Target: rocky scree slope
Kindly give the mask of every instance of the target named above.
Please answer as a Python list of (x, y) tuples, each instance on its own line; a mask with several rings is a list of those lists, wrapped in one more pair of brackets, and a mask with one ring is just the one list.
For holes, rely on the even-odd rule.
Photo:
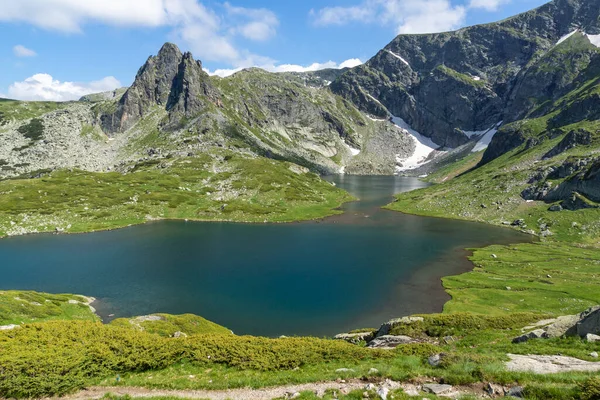
[[(543, 112), (544, 102), (558, 99), (573, 88), (580, 71), (591, 62), (595, 54), (590, 47), (572, 59), (566, 54), (553, 51), (560, 39), (576, 30), (592, 35), (600, 34), (600, 4), (595, 0), (555, 0), (541, 7), (497, 23), (469, 27), (453, 32), (419, 35), (400, 35), (366, 63), (343, 74), (331, 84), (332, 91), (351, 101), (361, 109), (375, 116), (386, 118), (391, 114), (402, 118), (416, 130), (432, 139), (441, 146), (456, 147), (469, 141), (468, 133), (489, 129), (502, 121), (506, 123), (523, 119), (531, 114)], [(590, 36), (580, 40), (590, 42)]]
[[(246, 70), (227, 78), (210, 77), (190, 53), (182, 53), (175, 45), (167, 43), (139, 69), (132, 87), (84, 97), (80, 102), (55, 103), (50, 112), (23, 113), (17, 118), (4, 118), (0, 130), (3, 140), (0, 144), (1, 176), (10, 177), (47, 169), (76, 168), (91, 171), (118, 170), (124, 172), (150, 160), (210, 153), (217, 148), (229, 150), (252, 157), (259, 156), (290, 161), (323, 173), (349, 172), (359, 174), (394, 174), (398, 155), (406, 158), (414, 152), (415, 144), (408, 134), (391, 123), (374, 123), (347, 101), (331, 93), (326, 84), (341, 72), (329, 71), (305, 74), (275, 74), (256, 69)], [(36, 108), (36, 103), (2, 102), (7, 110)]]

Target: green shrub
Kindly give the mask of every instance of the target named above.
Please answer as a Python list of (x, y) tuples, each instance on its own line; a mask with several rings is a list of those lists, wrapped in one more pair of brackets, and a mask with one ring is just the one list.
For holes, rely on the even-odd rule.
[(570, 400), (581, 399), (577, 395), (576, 391), (572, 388), (568, 388), (560, 386), (552, 386), (547, 384), (545, 385), (529, 385), (524, 388), (524, 393), (525, 398), (533, 400)]
[(578, 387), (579, 391), (579, 398), (582, 400), (600, 400), (600, 377), (590, 377), (590, 378), (581, 383)]
[(42, 139), (43, 135), (44, 127), (42, 120), (37, 118), (33, 118), (29, 123), (18, 128), (18, 132), (22, 133), (25, 137), (33, 141), (37, 141)]
[(520, 313), (497, 316), (492, 316), (464, 313), (457, 313), (453, 314), (439, 314), (423, 315), (423, 321), (419, 321), (408, 323), (400, 323), (392, 327), (389, 334), (396, 335), (405, 335), (413, 337), (421, 337), (425, 336), (434, 337), (439, 337), (464, 334), (470, 332), (491, 329), (495, 330), (520, 328), (543, 317), (537, 314), (527, 313)]
[(408, 344), (396, 347), (395, 351), (397, 355), (398, 354), (406, 356), (417, 356), (422, 358), (426, 358), (439, 353), (443, 352), (442, 348), (438, 346), (432, 344), (426, 343), (414, 343), (412, 344)]
[(218, 364), (230, 367), (260, 371), (288, 370), (310, 364), (344, 361), (350, 363), (368, 359), (392, 357), (392, 353), (362, 348), (340, 341), (305, 338), (292, 338), (274, 339), (228, 335), (202, 335), (173, 339), (131, 329), (90, 322), (53, 321), (40, 324), (33, 324), (0, 334), (0, 397), (25, 398), (63, 395), (82, 388), (89, 379), (121, 373), (160, 370), (185, 360), (207, 366)]

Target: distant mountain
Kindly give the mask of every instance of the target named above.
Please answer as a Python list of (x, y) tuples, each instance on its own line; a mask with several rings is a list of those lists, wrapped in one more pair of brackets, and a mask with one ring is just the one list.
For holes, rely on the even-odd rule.
[[(302, 73), (270, 73), (253, 67), (226, 78), (209, 76), (191, 53), (182, 53), (174, 44), (166, 43), (156, 55), (148, 58), (129, 88), (83, 97), (80, 102), (59, 104), (6, 102), (0, 103), (0, 127), (4, 132), (0, 146), (1, 176), (12, 176), (43, 169), (75, 167), (91, 170), (132, 170), (137, 164), (151, 160), (207, 154), (223, 148), (242, 154), (290, 161), (322, 173), (383, 174), (405, 173), (426, 174), (487, 147), (480, 166), (522, 145), (533, 147), (549, 138), (561, 137), (576, 128), (564, 148), (595, 140), (596, 131), (581, 122), (600, 119), (596, 79), (600, 78), (600, 3), (596, 0), (556, 0), (536, 9), (500, 22), (435, 34), (398, 36), (364, 65), (344, 70), (331, 69)], [(590, 133), (576, 135), (578, 129)]]
[[(592, 35), (600, 34), (600, 3), (596, 0), (556, 0), (541, 7), (497, 23), (469, 27), (453, 32), (422, 35), (400, 35), (366, 63), (343, 74), (331, 84), (332, 91), (351, 101), (364, 111), (379, 117), (394, 115), (402, 118), (418, 131), (444, 146), (453, 147), (466, 143), (469, 139), (467, 132), (487, 130), (500, 122), (512, 122), (542, 111), (540, 106), (565, 94), (578, 84), (578, 76), (593, 62), (596, 52), (590, 42), (597, 40)], [(555, 51), (559, 40), (576, 30), (580, 32), (575, 59), (569, 51)]]

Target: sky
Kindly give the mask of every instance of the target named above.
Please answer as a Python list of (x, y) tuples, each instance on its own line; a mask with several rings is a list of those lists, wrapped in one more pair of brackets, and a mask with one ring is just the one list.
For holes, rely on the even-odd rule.
[(22, 100), (41, 100), (64, 101), (77, 99), (85, 94), (110, 90), (131, 84), (139, 67), (167, 41), (177, 44), (183, 51), (191, 51), (209, 73), (225, 76), (243, 68), (256, 66), (272, 71), (297, 71), (356, 66), (372, 57), (398, 34), (428, 33), (452, 30), (471, 25), (496, 21), (542, 5), (546, 0), (233, 0), (226, 1), (206, 0), (0, 0), (0, 96)]

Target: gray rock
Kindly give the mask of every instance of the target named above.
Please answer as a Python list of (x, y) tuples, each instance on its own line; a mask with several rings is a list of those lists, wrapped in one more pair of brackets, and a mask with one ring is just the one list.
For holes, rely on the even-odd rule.
[(10, 325), (8, 325), (0, 326), (0, 331), (12, 330), (17, 328), (20, 326), (12, 324)]
[(372, 375), (379, 374), (379, 370), (375, 368), (370, 368), (368, 372), (369, 375)]
[(351, 373), (356, 372), (352, 369), (345, 368), (341, 368), (334, 371), (337, 373)]
[(442, 362), (445, 354), (441, 353), (439, 354), (433, 355), (429, 357), (428, 358), (428, 364), (433, 367), (437, 367), (441, 365)]
[(508, 397), (523, 398), (524, 396), (524, 388), (520, 386), (514, 386), (516, 387), (512, 387), (506, 392), (506, 396)]
[(564, 316), (558, 317), (554, 323), (550, 325), (545, 329), (548, 338), (552, 338), (566, 336), (575, 336), (577, 333), (576, 325), (579, 320), (579, 315), (572, 315), (570, 316)]
[(595, 306), (583, 312), (580, 316), (580, 320), (577, 324), (577, 332), (580, 337), (585, 337), (589, 334), (598, 335), (600, 334), (600, 306)]
[(590, 357), (594, 358), (598, 358), (599, 356), (597, 352), (593, 352), (589, 354), (590, 356)]
[(380, 327), (375, 336), (376, 337), (384, 336), (389, 334), (390, 330), (394, 327), (398, 325), (409, 325), (416, 322), (422, 322), (425, 320), (421, 317), (403, 317), (401, 318), (393, 319), (385, 323)]
[(548, 336), (544, 329), (538, 329), (533, 331), (529, 332), (517, 337), (512, 340), (512, 343), (522, 343), (527, 341), (531, 339), (548, 338)]
[(498, 396), (504, 396), (505, 394), (505, 390), (503, 386), (493, 383), (487, 383), (484, 390), (491, 396), (493, 397)]
[(600, 342), (600, 337), (599, 335), (591, 334), (587, 334), (585, 337), (586, 341), (589, 342)]
[(175, 338), (189, 337), (188, 336), (187, 334), (183, 332), (178, 331), (173, 334), (174, 339)]
[(454, 390), (453, 386), (445, 384), (426, 384), (424, 385), (423, 386), (423, 390), (429, 393), (431, 393), (437, 396), (442, 396), (451, 392)]
[(389, 389), (386, 387), (380, 387), (377, 391), (378, 396), (383, 400), (387, 400), (389, 392)]
[(530, 355), (519, 355), (509, 354), (510, 361), (506, 365), (507, 371), (522, 372), (529, 372), (539, 374), (547, 374), (579, 371), (588, 372), (593, 372), (600, 371), (600, 362), (591, 362), (578, 359), (572, 357), (560, 356)]
[(353, 344), (357, 344), (361, 342), (367, 342), (371, 341), (374, 337), (374, 332), (363, 332), (361, 333), (345, 333), (336, 335), (333, 339), (339, 340), (343, 340)]
[(548, 209), (548, 210), (552, 212), (559, 212), (563, 210), (563, 207), (561, 205), (557, 204), (553, 205)]
[(375, 338), (367, 344), (367, 347), (372, 348), (389, 349), (394, 348), (400, 345), (413, 343), (417, 342), (413, 338), (406, 336), (399, 336), (386, 335)]

